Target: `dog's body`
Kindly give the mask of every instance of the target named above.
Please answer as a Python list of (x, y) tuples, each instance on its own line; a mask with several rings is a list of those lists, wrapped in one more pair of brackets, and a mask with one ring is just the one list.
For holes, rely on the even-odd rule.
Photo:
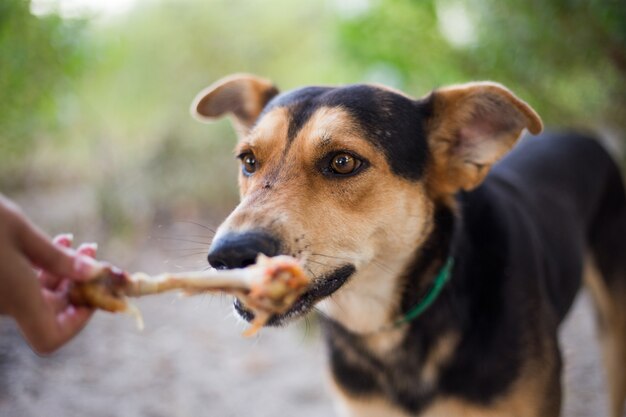
[[(399, 346), (385, 352), (367, 349), (367, 341), (352, 335), (330, 321), (327, 325), (334, 378), (348, 397), (385, 397), (415, 415), (440, 415), (557, 416), (560, 408), (560, 357), (557, 344), (557, 327), (567, 312), (580, 286), (585, 254), (602, 261), (605, 281), (593, 282), (605, 293), (600, 298), (612, 312), (610, 318), (600, 316), (602, 321), (622, 320), (619, 325), (602, 330), (617, 338), (622, 354), (609, 359), (618, 379), (626, 372), (626, 261), (618, 256), (626, 228), (625, 201), (619, 174), (607, 155), (594, 141), (572, 134), (549, 134), (528, 139), (495, 168), (478, 189), (458, 196), (460, 216), (443, 209), (436, 217), (434, 233), (406, 274), (406, 289), (402, 305), (405, 311), (420, 300), (420, 278), (432, 262), (441, 263), (450, 251), (454, 254), (456, 267), (452, 280), (433, 306), (412, 324), (408, 334)], [(437, 377), (426, 375), (431, 361), (440, 366)], [(368, 414), (361, 412), (355, 415), (389, 416), (388, 412), (379, 410)], [(453, 352), (448, 343), (456, 344)]]
[[(621, 417), (626, 391), (626, 261), (622, 240), (626, 235), (626, 198), (620, 174), (610, 157), (594, 140), (573, 133), (551, 134), (526, 139), (487, 175), (492, 165), (514, 145), (524, 127), (537, 134), (541, 129), (540, 119), (529, 107), (501, 86), (484, 82), (438, 90), (422, 101), (382, 87), (308, 88), (280, 95), (270, 83), (248, 75), (226, 79), (201, 94), (193, 107), (200, 116), (211, 118), (233, 112), (240, 134), (242, 203), (219, 229), (208, 258), (214, 266), (231, 268), (251, 264), (259, 251), (271, 256), (283, 253), (303, 258), (315, 283), (287, 315), (273, 318), (274, 325), (305, 313), (318, 303), (329, 349), (331, 374), (338, 398), (338, 410), (342, 416), (481, 416), (551, 417), (559, 415), (561, 363), (556, 331), (575, 298), (584, 274), (596, 302), (611, 391), (611, 417)], [(424, 313), (400, 326), (398, 321), (423, 300), (444, 264), (453, 262), (448, 284)], [(252, 315), (236, 303), (239, 313), (248, 320)]]

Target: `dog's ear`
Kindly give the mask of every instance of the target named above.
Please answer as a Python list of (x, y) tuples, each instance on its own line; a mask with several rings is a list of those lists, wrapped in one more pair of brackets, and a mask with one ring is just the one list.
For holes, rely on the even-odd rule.
[(539, 134), (542, 129), (542, 121), (534, 110), (505, 87), (496, 83), (486, 82), (477, 82), (437, 89), (424, 101), (431, 108), (427, 126), (428, 141), (432, 159), (429, 175), (431, 186), (435, 192), (449, 195), (461, 189), (470, 190), (479, 185), (488, 173), (491, 166), (512, 148), (526, 127), (531, 134)]
[(268, 80), (253, 75), (243, 74), (234, 74), (218, 81), (201, 91), (193, 101), (191, 109), (192, 115), (202, 121), (210, 121), (228, 114), (233, 115), (235, 128), (240, 135), (246, 135), (268, 102), (280, 91)]

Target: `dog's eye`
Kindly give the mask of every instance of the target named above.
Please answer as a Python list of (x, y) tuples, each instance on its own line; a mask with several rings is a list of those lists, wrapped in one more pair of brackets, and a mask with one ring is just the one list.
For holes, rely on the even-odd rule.
[(340, 175), (346, 175), (354, 173), (361, 165), (362, 161), (349, 154), (345, 153), (340, 153), (333, 156), (330, 163), (330, 170), (334, 173)]
[(247, 152), (239, 155), (239, 159), (241, 160), (242, 164), (242, 169), (245, 175), (250, 175), (256, 171), (258, 163), (253, 153)]

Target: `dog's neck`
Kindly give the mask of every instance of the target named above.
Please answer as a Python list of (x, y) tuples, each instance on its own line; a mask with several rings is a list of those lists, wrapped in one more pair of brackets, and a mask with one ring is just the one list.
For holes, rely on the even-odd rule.
[(416, 251), (412, 261), (408, 266), (402, 278), (402, 298), (398, 309), (400, 317), (404, 316), (422, 301), (428, 289), (432, 286), (433, 282), (454, 256), (456, 243), (454, 239), (457, 235), (456, 228), (461, 220), (454, 215), (454, 210), (446, 206), (441, 206), (434, 212), (434, 227), (427, 240)]
[(396, 279), (396, 303), (387, 309), (372, 309), (366, 305), (362, 312), (364, 318), (371, 317), (373, 332), (356, 332), (352, 323), (345, 324), (333, 318), (323, 317), (321, 321), (330, 354), (330, 368), (334, 381), (346, 391), (354, 394), (397, 392), (410, 393), (409, 397), (416, 398), (417, 404), (424, 404), (434, 395), (442, 365), (453, 356), (461, 339), (461, 330), (464, 313), (459, 320), (456, 309), (451, 307), (453, 301), (465, 305), (464, 295), (456, 290), (454, 285), (446, 285), (437, 299), (423, 314), (399, 327), (392, 326), (399, 318), (404, 316), (423, 299), (440, 269), (457, 248), (456, 239), (461, 222), (450, 208), (440, 207), (435, 210), (433, 228), (424, 243), (413, 250), (411, 260), (405, 264), (405, 268)]
[(452, 208), (441, 206), (434, 211), (432, 226), (425, 237), (415, 249), (406, 251), (398, 251), (385, 256), (384, 265), (373, 263), (364, 268), (339, 292), (321, 303), (319, 308), (325, 316), (350, 333), (368, 339), (374, 343), (379, 339), (383, 345), (382, 350), (393, 347), (402, 339), (408, 325), (397, 327), (393, 325), (422, 300), (451, 252), (456, 220)]

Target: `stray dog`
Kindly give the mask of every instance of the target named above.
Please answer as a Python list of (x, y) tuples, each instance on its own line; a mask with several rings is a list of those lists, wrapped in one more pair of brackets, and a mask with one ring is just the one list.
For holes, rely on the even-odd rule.
[[(308, 87), (280, 94), (271, 82), (251, 75), (233, 75), (201, 91), (192, 106), (192, 112), (203, 121), (230, 114), (240, 137), (235, 153), (241, 162), (239, 181), (241, 202), (220, 227), (207, 255), (211, 265), (218, 268), (238, 268), (254, 263), (259, 252), (269, 256), (285, 254), (303, 259), (313, 282), (288, 313), (271, 318), (269, 325), (281, 325), (316, 308), (321, 313), (338, 413), (342, 416), (472, 416), (552, 417), (560, 415), (562, 363), (556, 334), (584, 279), (596, 303), (610, 389), (611, 417), (621, 417), (626, 393), (626, 199), (621, 173), (597, 141), (576, 133), (555, 133), (522, 139), (516, 149), (497, 164), (516, 144), (524, 129), (537, 136), (543, 125), (535, 111), (503, 86), (485, 81), (441, 88), (418, 100), (383, 86)], [(236, 311), (248, 321), (253, 315), (235, 300)]]

